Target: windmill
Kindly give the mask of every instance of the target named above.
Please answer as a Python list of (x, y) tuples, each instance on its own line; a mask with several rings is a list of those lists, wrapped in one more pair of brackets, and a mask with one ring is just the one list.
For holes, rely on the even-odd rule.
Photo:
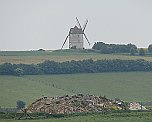
[(83, 45), (84, 43), (83, 38), (83, 34), (88, 43), (90, 46), (90, 43), (85, 33), (84, 32), (88, 23), (88, 22), (87, 18), (83, 26), (83, 28), (81, 25), (77, 17), (76, 18), (76, 19), (78, 26), (73, 27), (75, 28), (70, 28), (69, 34), (67, 35), (63, 44), (61, 48), (61, 50), (64, 46), (69, 36), (69, 49), (73, 49), (71, 48), (78, 49), (83, 49), (84, 48)]

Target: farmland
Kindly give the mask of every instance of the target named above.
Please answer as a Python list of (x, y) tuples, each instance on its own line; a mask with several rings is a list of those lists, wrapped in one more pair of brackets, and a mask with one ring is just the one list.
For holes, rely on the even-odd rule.
[[(152, 72), (109, 72), (107, 73), (91, 73), (71, 74), (49, 75), (26, 75), (20, 76), (0, 75), (0, 107), (16, 107), (16, 101), (19, 100), (25, 101), (27, 106), (28, 105), (37, 99), (43, 96), (58, 96), (76, 94), (82, 93), (83, 94), (91, 94), (99, 96), (99, 95), (104, 96), (111, 99), (115, 98), (119, 98), (128, 102), (151, 102), (152, 100), (151, 96), (152, 90), (151, 88), (152, 84), (151, 80), (152, 78)], [(0, 51), (0, 64), (8, 62), (16, 64), (22, 63), (25, 64), (35, 64), (40, 63), (46, 60), (53, 60), (59, 62), (75, 60), (91, 59), (95, 60), (110, 59), (133, 60), (139, 59), (143, 59), (152, 62), (152, 56), (130, 56), (127, 54), (101, 54), (92, 52), (88, 52), (72, 51), (69, 52), (65, 50), (64, 52), (58, 51)], [(85, 122), (83, 121), (92, 122), (101, 122), (99, 121), (108, 122), (120, 122), (124, 121), (129, 122), (152, 122), (152, 113), (144, 112), (140, 113), (134, 112), (132, 113), (113, 113), (104, 115), (102, 114), (96, 114), (81, 116), (73, 116), (61, 118), (42, 119), (34, 120), (26, 120), (28, 122), (79, 122)], [(25, 120), (4, 119), (0, 119), (0, 122), (12, 122), (10, 121), (17, 122), (21, 122)]]
[(45, 119), (29, 120), (23, 120), (7, 119), (0, 119), (0, 122), (26, 122), (24, 121), (29, 122), (102, 122), (100, 121), (105, 122), (151, 122), (152, 120), (152, 114), (151, 112), (147, 113), (149, 112), (142, 112), (140, 113), (136, 112), (132, 112), (130, 113), (119, 113), (103, 114), (92, 114), (83, 116), (79, 115), (81, 116), (74, 116), (62, 118), (55, 118)]
[(95, 60), (110, 59), (115, 59), (130, 60), (143, 59), (148, 61), (152, 61), (152, 60), (151, 56), (130, 56), (126, 54), (120, 55), (122, 54), (102, 54), (98, 53), (88, 52), (82, 51), (84, 52), (77, 51), (73, 51), (69, 52), (65, 50), (65, 51), (31, 51), (0, 51), (0, 64), (8, 62), (11, 63), (17, 64), (21, 63), (26, 64), (35, 64), (43, 62), (46, 60), (53, 60), (57, 62), (61, 62), (75, 60), (91, 59)]
[(18, 77), (16, 76), (0, 76), (0, 98), (1, 98), (0, 102), (0, 106), (5, 107), (15, 107), (16, 101), (18, 100), (22, 100), (26, 102), (28, 104), (32, 102), (38, 98), (43, 96), (44, 95), (49, 96), (53, 96), (69, 94), (74, 94), (78, 93), (89, 94), (100, 95), (104, 96), (111, 98), (116, 98), (114, 97), (120, 98), (127, 101), (139, 101), (143, 102), (148, 101), (152, 101), (151, 97), (152, 88), (151, 90), (152, 82), (151, 83), (152, 76), (152, 72), (125, 72), (123, 73), (99, 73), (79, 74), (47, 75), (34, 75)]
[(38, 98), (43, 96), (44, 95), (49, 95), (53, 96), (60, 95), (68, 94), (70, 93), (63, 90), (51, 87), (50, 85), (46, 83), (29, 80), (21, 77), (7, 76), (0, 76), (0, 99), (0, 106), (3, 107), (16, 107), (16, 101), (18, 100), (22, 100), (27, 102), (25, 103), (29, 103)]

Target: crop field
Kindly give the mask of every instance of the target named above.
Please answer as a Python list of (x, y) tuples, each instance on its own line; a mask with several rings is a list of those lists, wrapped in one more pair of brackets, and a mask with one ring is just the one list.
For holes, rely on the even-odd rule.
[(137, 112), (133, 112), (129, 113), (121, 113), (105, 114), (106, 115), (100, 114), (96, 114), (81, 116), (68, 117), (62, 118), (55, 118), (45, 119), (29, 120), (23, 120), (7, 119), (0, 119), (0, 122), (151, 122), (152, 120), (152, 114), (150, 111), (149, 113), (147, 112), (135, 113)]
[(44, 96), (42, 95), (49, 96), (55, 96), (69, 94), (78, 94), (76, 93), (91, 94), (105, 96), (109, 98), (119, 98), (123, 100), (130, 101), (143, 102), (152, 101), (151, 92), (152, 94), (152, 79), (152, 72), (124, 72), (122, 73), (99, 73), (77, 74), (73, 74), (51, 75), (34, 75), (18, 77), (16, 76), (0, 76), (0, 106), (3, 107), (15, 107), (16, 105), (16, 101), (18, 100), (22, 100), (26, 102), (28, 104), (32, 102), (38, 98)]
[(115, 59), (130, 60), (143, 59), (148, 61), (152, 61), (152, 57), (150, 56), (131, 56), (123, 54), (124, 55), (118, 54), (102, 54), (90, 52), (84, 52), (84, 51), (80, 53), (80, 52), (75, 51), (71, 52), (65, 51), (61, 52), (63, 51), (0, 51), (0, 64), (8, 62), (11, 63), (20, 64), (18, 63), (31, 64), (35, 64), (40, 63), (46, 60), (53, 60), (59, 62), (69, 61), (74, 60), (93, 59), (94, 60), (111, 59)]

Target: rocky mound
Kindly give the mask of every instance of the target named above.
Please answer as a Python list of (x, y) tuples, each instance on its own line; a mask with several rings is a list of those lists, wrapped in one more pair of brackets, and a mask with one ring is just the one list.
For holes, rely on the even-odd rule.
[(61, 114), (70, 113), (87, 112), (99, 112), (105, 110), (116, 110), (129, 109), (129, 104), (123, 101), (118, 99), (112, 100), (109, 99), (105, 97), (100, 96), (88, 95), (79, 94), (70, 96), (69, 95), (54, 97), (43, 97), (37, 100), (28, 106), (27, 109), (28, 111), (33, 113), (36, 112), (45, 112), (51, 114)]

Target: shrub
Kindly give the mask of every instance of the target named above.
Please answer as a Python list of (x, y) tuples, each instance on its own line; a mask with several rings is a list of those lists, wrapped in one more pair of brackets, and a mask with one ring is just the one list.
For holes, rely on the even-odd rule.
[(25, 108), (26, 103), (23, 101), (19, 100), (16, 102), (17, 106), (16, 106), (18, 110), (22, 110), (20, 109)]

